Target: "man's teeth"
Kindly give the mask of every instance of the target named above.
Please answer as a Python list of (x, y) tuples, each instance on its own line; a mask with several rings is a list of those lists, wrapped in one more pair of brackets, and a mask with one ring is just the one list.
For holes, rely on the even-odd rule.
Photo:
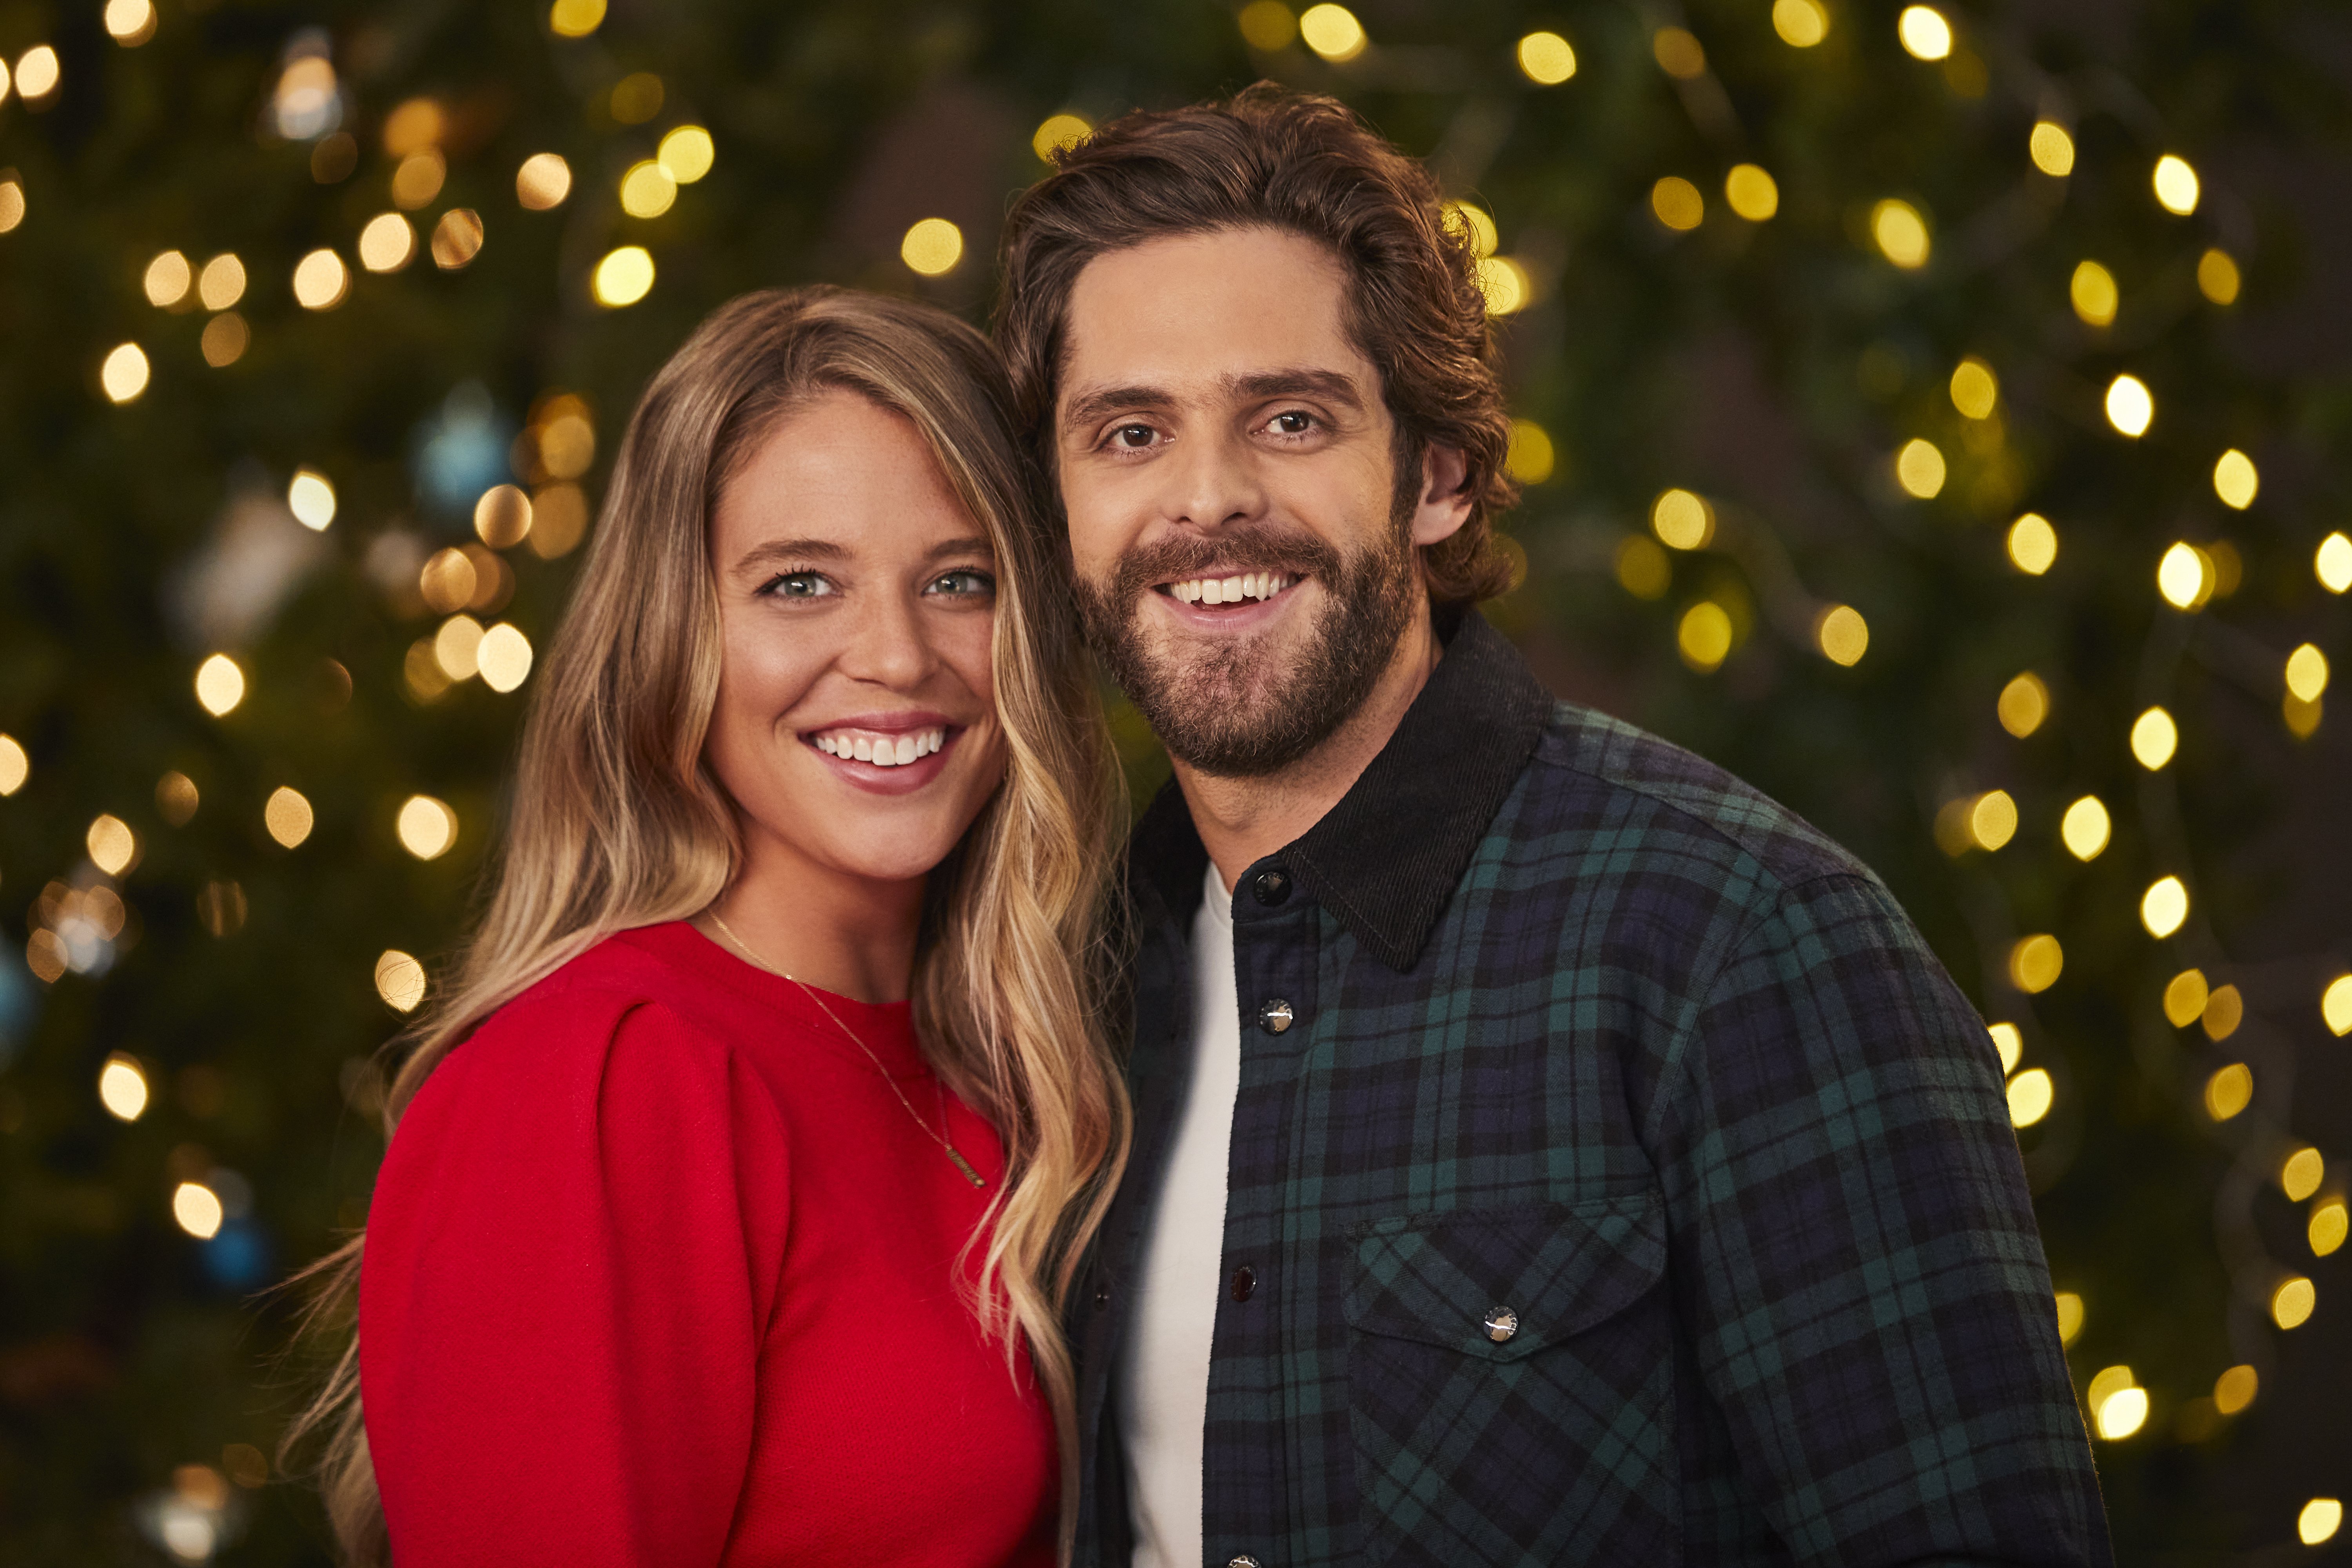
[(945, 734), (943, 728), (898, 734), (849, 731), (821, 733), (815, 739), (816, 747), (824, 752), (885, 767), (907, 764), (943, 748)]
[(1169, 584), (1171, 594), (1182, 602), (1214, 605), (1249, 599), (1266, 600), (1291, 586), (1296, 580), (1286, 573), (1247, 573), (1221, 578), (1195, 578)]

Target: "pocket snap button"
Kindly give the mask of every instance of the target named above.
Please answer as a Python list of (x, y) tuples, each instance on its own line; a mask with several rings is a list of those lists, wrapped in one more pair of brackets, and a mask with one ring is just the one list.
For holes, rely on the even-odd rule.
[(1483, 1321), (1488, 1338), (1496, 1343), (1507, 1342), (1518, 1331), (1519, 1321), (1515, 1312), (1506, 1308), (1497, 1307), (1490, 1311)]
[(1232, 1278), (1231, 1291), (1233, 1299), (1237, 1302), (1247, 1302), (1254, 1294), (1256, 1282), (1254, 1268), (1245, 1265), (1237, 1268)]
[(1269, 907), (1279, 905), (1287, 898), (1290, 889), (1290, 879), (1286, 872), (1278, 868), (1270, 868), (1254, 879), (1253, 895), (1260, 905)]
[(1263, 1005), (1258, 1015), (1258, 1023), (1265, 1032), (1276, 1035), (1285, 1032), (1291, 1026), (1295, 1016), (1290, 1004), (1286, 1000), (1276, 998)]

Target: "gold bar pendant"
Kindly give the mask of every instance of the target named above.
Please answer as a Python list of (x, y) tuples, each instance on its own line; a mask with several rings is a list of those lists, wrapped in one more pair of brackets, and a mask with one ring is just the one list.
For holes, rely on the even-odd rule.
[(943, 1145), (952, 1162), (974, 1188), (984, 1189), (986, 1185), (984, 1179), (952, 1145)]

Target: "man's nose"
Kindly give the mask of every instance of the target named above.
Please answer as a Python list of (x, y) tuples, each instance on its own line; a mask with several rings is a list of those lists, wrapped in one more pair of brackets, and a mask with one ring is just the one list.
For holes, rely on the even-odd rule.
[(1228, 433), (1178, 441), (1163, 468), (1169, 483), (1161, 503), (1168, 520), (1205, 532), (1260, 518), (1265, 510), (1266, 498), (1255, 455), (1244, 438)]

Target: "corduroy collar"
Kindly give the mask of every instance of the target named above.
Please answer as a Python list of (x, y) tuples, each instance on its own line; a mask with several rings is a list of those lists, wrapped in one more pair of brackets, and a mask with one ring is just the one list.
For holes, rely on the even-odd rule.
[[(1390, 739), (1342, 799), (1312, 828), (1266, 860), (1284, 867), (1382, 962), (1399, 972), (1411, 969), (1485, 833), (1534, 750), (1550, 711), (1551, 699), (1507, 640), (1472, 609), (1440, 632), (1445, 653)], [(1164, 918), (1188, 921), (1202, 894), (1207, 855), (1173, 779), (1157, 795), (1129, 839), (1129, 878), (1138, 896), (1157, 902)]]

